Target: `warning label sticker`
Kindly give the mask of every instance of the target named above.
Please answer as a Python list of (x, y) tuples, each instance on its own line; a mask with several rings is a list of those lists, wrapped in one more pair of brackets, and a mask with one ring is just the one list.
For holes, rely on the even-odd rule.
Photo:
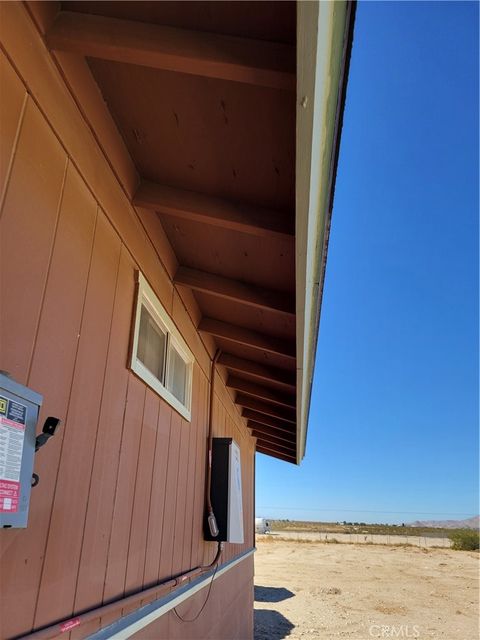
[(21, 465), (25, 435), (27, 407), (17, 402), (0, 396), (0, 512), (14, 513), (18, 511), (20, 492), (20, 481)]

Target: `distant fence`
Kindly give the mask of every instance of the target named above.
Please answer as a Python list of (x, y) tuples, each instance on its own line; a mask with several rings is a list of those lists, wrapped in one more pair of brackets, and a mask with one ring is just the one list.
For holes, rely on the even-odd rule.
[(435, 547), (450, 548), (452, 543), (449, 538), (439, 537), (400, 535), (356, 533), (332, 533), (316, 532), (276, 531), (271, 534), (295, 540), (320, 541), (337, 541), (341, 543), (372, 544), (398, 545), (405, 544), (427, 548)]

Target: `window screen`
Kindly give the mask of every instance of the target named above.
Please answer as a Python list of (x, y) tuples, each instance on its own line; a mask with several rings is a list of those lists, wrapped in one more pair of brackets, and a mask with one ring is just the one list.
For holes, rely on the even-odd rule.
[(187, 364), (172, 344), (169, 349), (169, 359), (168, 374), (167, 387), (180, 402), (185, 403), (186, 395), (186, 390)]
[(138, 340), (137, 357), (158, 380), (163, 382), (164, 378), (165, 357), (167, 338), (167, 333), (162, 331), (158, 324), (153, 320), (146, 307), (142, 304), (141, 308), (140, 325)]
[(176, 327), (143, 276), (138, 273), (138, 292), (135, 310), (135, 321), (131, 362), (131, 368), (140, 378), (168, 402), (188, 421), (191, 417), (191, 394), (193, 363), (193, 356)]

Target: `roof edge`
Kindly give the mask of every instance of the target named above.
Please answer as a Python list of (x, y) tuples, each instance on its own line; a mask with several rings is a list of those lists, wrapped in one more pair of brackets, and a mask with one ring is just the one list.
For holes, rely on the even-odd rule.
[(356, 1), (311, 3), (297, 2), (297, 87), (296, 194), (296, 271), (297, 313), (297, 465), (304, 459), (308, 421), (326, 265), (329, 235), (333, 204), (349, 69), (353, 39)]

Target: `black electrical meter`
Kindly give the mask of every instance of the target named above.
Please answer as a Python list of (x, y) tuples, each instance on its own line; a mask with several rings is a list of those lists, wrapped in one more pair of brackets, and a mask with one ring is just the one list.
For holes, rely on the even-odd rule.
[(36, 444), (36, 427), (39, 411), (43, 400), (42, 396), (28, 388), (16, 382), (7, 375), (0, 373), (0, 527), (10, 527), (23, 528), (27, 526), (34, 459)]

